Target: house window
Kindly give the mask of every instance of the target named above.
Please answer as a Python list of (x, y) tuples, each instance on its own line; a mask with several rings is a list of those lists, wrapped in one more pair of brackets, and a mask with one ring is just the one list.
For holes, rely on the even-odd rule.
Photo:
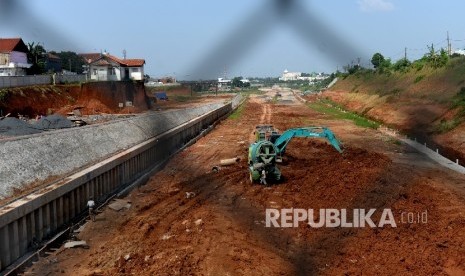
[(113, 68), (109, 68), (109, 75), (116, 75), (115, 70), (115, 68), (111, 67)]
[(97, 69), (93, 69), (93, 73), (91, 74), (96, 75), (97, 75)]
[(132, 70), (131, 68), (132, 72), (139, 72), (139, 68), (132, 68)]

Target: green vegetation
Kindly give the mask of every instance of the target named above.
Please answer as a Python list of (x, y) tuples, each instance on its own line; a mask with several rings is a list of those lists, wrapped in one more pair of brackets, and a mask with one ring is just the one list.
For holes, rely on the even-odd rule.
[(459, 124), (463, 121), (457, 118), (455, 118), (451, 120), (441, 120), (441, 121), (438, 126), (437, 124), (435, 131), (436, 130), (437, 133), (445, 133), (453, 129), (459, 125)]
[(243, 88), (247, 88), (251, 86), (250, 82), (244, 82), (242, 81), (244, 78), (240, 76), (241, 77), (234, 77), (232, 80), (232, 87)]
[(28, 70), (28, 74), (41, 74), (45, 72), (46, 59), (45, 58), (46, 51), (44, 47), (38, 43), (33, 42), (27, 44), (29, 52), (27, 57), (30, 63), (31, 61), (32, 65)]
[(261, 91), (257, 89), (250, 89), (248, 90), (244, 90), (240, 91), (240, 94), (244, 96), (245, 97), (246, 97), (253, 94), (256, 95), (262, 95), (266, 93), (263, 91)]
[(198, 96), (194, 95), (193, 96), (187, 95), (174, 95), (170, 97), (172, 98), (171, 99), (178, 102), (186, 102), (194, 100), (198, 98)]
[[(239, 119), (242, 115), (244, 107), (246, 104), (246, 102), (245, 102), (239, 106), (229, 117), (229, 119), (235, 120)], [(246, 100), (247, 102), (247, 99)]]
[(83, 58), (76, 53), (71, 51), (67, 51), (57, 52), (51, 51), (50, 53), (60, 57), (60, 58), (62, 62), (62, 69), (66, 70), (80, 74), (82, 74), (83, 70), (83, 65), (85, 64)]
[(419, 75), (415, 78), (414, 83), (417, 83), (421, 81), (425, 76), (426, 75)]
[(167, 85), (165, 86), (146, 86), (145, 88), (148, 92), (153, 93), (151, 92), (168, 91), (178, 89), (182, 88), (181, 87), (180, 85)]
[(0, 102), (5, 100), (9, 93), (9, 90), (7, 89), (0, 89)]
[(368, 119), (353, 112), (350, 112), (343, 109), (338, 105), (332, 101), (327, 99), (321, 99), (320, 101), (314, 102), (308, 104), (309, 107), (321, 113), (327, 114), (331, 116), (336, 119), (341, 119), (350, 120), (354, 122), (358, 126), (368, 128), (377, 129), (380, 125), (379, 123)]

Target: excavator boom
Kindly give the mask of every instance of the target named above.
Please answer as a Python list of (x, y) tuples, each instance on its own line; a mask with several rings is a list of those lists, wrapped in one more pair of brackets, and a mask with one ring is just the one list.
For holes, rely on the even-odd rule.
[(338, 151), (342, 154), (341, 144), (337, 139), (334, 134), (329, 128), (323, 127), (303, 127), (299, 128), (289, 129), (284, 132), (273, 142), (278, 150), (278, 154), (281, 154), (285, 152), (286, 147), (292, 138), (300, 137), (323, 138), (327, 139), (330, 144)]

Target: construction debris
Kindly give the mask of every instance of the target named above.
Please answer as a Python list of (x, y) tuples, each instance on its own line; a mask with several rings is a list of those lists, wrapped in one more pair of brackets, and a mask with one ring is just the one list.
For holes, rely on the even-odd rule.
[(74, 233), (79, 233), (83, 231), (85, 227), (85, 224), (84, 224), (77, 229), (72, 232)]
[(115, 211), (119, 211), (123, 209), (129, 209), (131, 206), (130, 201), (122, 199), (115, 199), (112, 203), (108, 205), (109, 208)]
[(69, 128), (74, 126), (74, 123), (63, 116), (61, 115), (56, 114), (52, 115), (43, 117), (36, 122), (35, 126), (41, 129), (45, 130), (58, 129)]
[(196, 193), (194, 192), (186, 192), (186, 197), (187, 199), (192, 198), (196, 196)]
[(90, 248), (89, 247), (86, 242), (87, 241), (69, 241), (71, 242), (67, 242), (64, 244), (64, 248), (76, 248), (81, 247), (86, 249)]
[(34, 134), (42, 132), (38, 127), (31, 125), (25, 121), (19, 119), (14, 117), (6, 117), (2, 120), (0, 120), (0, 135), (10, 136), (14, 136), (27, 135)]
[(236, 158), (224, 159), (220, 160), (220, 164), (221, 166), (225, 166), (232, 165), (239, 162), (240, 160), (240, 158), (238, 157), (234, 157)]

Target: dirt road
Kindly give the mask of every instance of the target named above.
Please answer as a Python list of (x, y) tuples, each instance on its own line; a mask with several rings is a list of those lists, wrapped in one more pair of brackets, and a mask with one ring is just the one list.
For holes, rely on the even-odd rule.
[[(238, 119), (228, 119), (220, 124), (208, 135), (173, 158), (163, 170), (152, 177), (148, 184), (132, 192), (127, 198), (132, 204), (130, 209), (118, 212), (105, 208), (94, 223), (88, 223), (78, 237), (88, 242), (90, 249), (60, 249), (28, 270), (38, 275), (55, 274), (82, 275), (330, 275), (465, 275), (465, 231), (465, 176), (437, 167), (435, 163), (410, 149), (400, 145), (387, 136), (375, 130), (360, 128), (347, 121), (333, 121), (297, 102), (265, 102), (266, 95), (250, 97)], [(285, 179), (283, 183), (267, 187), (248, 183), (247, 150), (255, 124), (272, 122), (280, 131), (294, 126), (325, 125), (330, 127), (344, 144), (344, 153), (340, 154), (323, 141), (300, 138), (292, 140), (287, 149), (285, 159), (280, 168)], [(265, 212), (266, 208), (343, 209), (391, 209), (398, 227), (362, 228), (314, 228), (302, 222), (297, 228), (281, 228), (265, 227)], [(241, 157), (239, 164), (222, 168), (217, 174), (211, 170), (222, 158)], [(427, 222), (415, 219), (415, 223), (402, 223), (402, 214), (422, 215), (427, 212)]]

